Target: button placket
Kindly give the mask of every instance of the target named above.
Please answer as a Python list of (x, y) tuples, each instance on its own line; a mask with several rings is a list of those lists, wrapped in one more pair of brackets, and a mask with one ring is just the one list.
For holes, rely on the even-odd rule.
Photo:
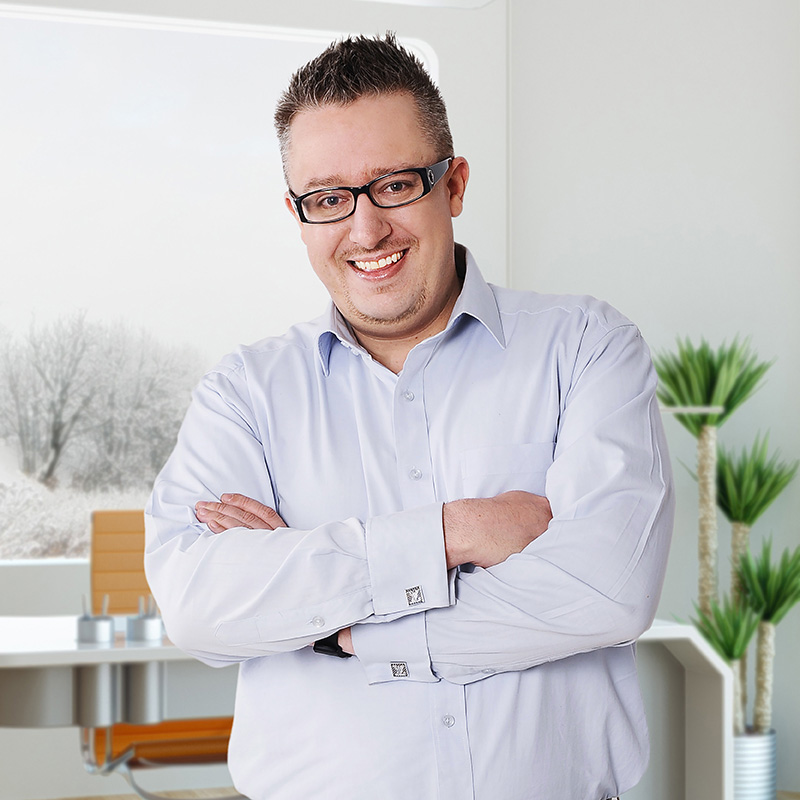
[(396, 437), (396, 451), (399, 483), (405, 509), (425, 505), (435, 501), (430, 449), (421, 377), (423, 364), (418, 365), (416, 371), (412, 372), (408, 362), (395, 390), (394, 411)]
[(437, 759), (453, 768), (439, 774), (439, 797), (473, 798), (473, 793), (470, 745), (466, 711), (466, 686), (437, 683), (432, 705), (434, 728), (434, 743)]

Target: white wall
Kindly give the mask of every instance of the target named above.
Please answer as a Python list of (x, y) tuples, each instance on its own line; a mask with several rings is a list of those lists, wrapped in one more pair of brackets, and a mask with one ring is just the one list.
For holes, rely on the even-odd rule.
[[(771, 430), (771, 441), (788, 460), (800, 457), (797, 399), (800, 394), (800, 314), (800, 5), (794, 0), (646, 0), (514, 0), (511, 5), (511, 285), (551, 292), (591, 293), (609, 300), (636, 321), (654, 351), (673, 348), (677, 336), (706, 337), (714, 346), (741, 334), (765, 360), (776, 359), (764, 388), (720, 429), (720, 441), (730, 447), (750, 446), (757, 432)], [(694, 439), (671, 418), (666, 423), (678, 485), (678, 518), (660, 617), (690, 617), (696, 595), (696, 486), (680, 462), (694, 467)], [(800, 651), (800, 608), (796, 608), (778, 628), (775, 720), (779, 746), (778, 788), (800, 791), (800, 698), (795, 685)], [(797, 547), (800, 480), (796, 480), (753, 530), (754, 541), (773, 534), (776, 548)], [(727, 586), (729, 567), (729, 526), (720, 516), (722, 585)]]

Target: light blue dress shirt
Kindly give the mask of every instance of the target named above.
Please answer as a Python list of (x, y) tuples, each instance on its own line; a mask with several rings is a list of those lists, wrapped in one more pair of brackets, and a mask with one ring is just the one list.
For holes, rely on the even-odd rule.
[[(641, 776), (648, 759), (647, 730), (637, 681), (634, 640), (651, 624), (664, 575), (673, 516), (672, 478), (655, 395), (656, 377), (639, 330), (611, 307), (592, 298), (546, 296), (489, 286), (468, 253), (465, 283), (446, 330), (415, 346), (398, 376), (375, 361), (358, 345), (337, 311), (230, 355), (204, 378), (195, 393), (173, 454), (160, 475), (147, 510), (146, 572), (174, 643), (211, 665), (241, 664), (229, 765), (238, 790), (256, 800), (600, 800), (628, 790)], [(496, 567), (445, 569), (441, 504), (464, 497), (489, 497), (512, 489), (547, 495), (554, 515), (547, 532)], [(193, 516), (195, 501), (217, 499), (223, 492), (240, 492), (275, 508), (290, 527), (271, 532), (233, 529), (215, 536)], [(357, 658), (339, 659), (313, 652), (311, 643), (350, 625)]]

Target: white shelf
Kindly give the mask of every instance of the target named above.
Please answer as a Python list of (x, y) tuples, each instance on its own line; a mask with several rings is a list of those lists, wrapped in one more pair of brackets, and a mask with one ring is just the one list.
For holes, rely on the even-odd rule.
[[(663, 646), (677, 661), (684, 670), (684, 735), (685, 775), (684, 798), (688, 800), (733, 800), (733, 677), (729, 665), (718, 655), (693, 626), (661, 620), (656, 620), (651, 628), (640, 638), (640, 646)], [(660, 723), (657, 719), (648, 719), (649, 726), (652, 730)]]

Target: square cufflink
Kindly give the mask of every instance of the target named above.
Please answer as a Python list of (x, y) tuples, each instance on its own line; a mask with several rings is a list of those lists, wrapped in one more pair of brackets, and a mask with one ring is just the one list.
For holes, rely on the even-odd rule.
[(406, 662), (391, 662), (391, 666), (392, 676), (396, 678), (401, 678), (408, 677), (409, 675), (408, 667)]
[(408, 605), (411, 606), (425, 603), (423, 592), (421, 586), (414, 586), (405, 590)]

